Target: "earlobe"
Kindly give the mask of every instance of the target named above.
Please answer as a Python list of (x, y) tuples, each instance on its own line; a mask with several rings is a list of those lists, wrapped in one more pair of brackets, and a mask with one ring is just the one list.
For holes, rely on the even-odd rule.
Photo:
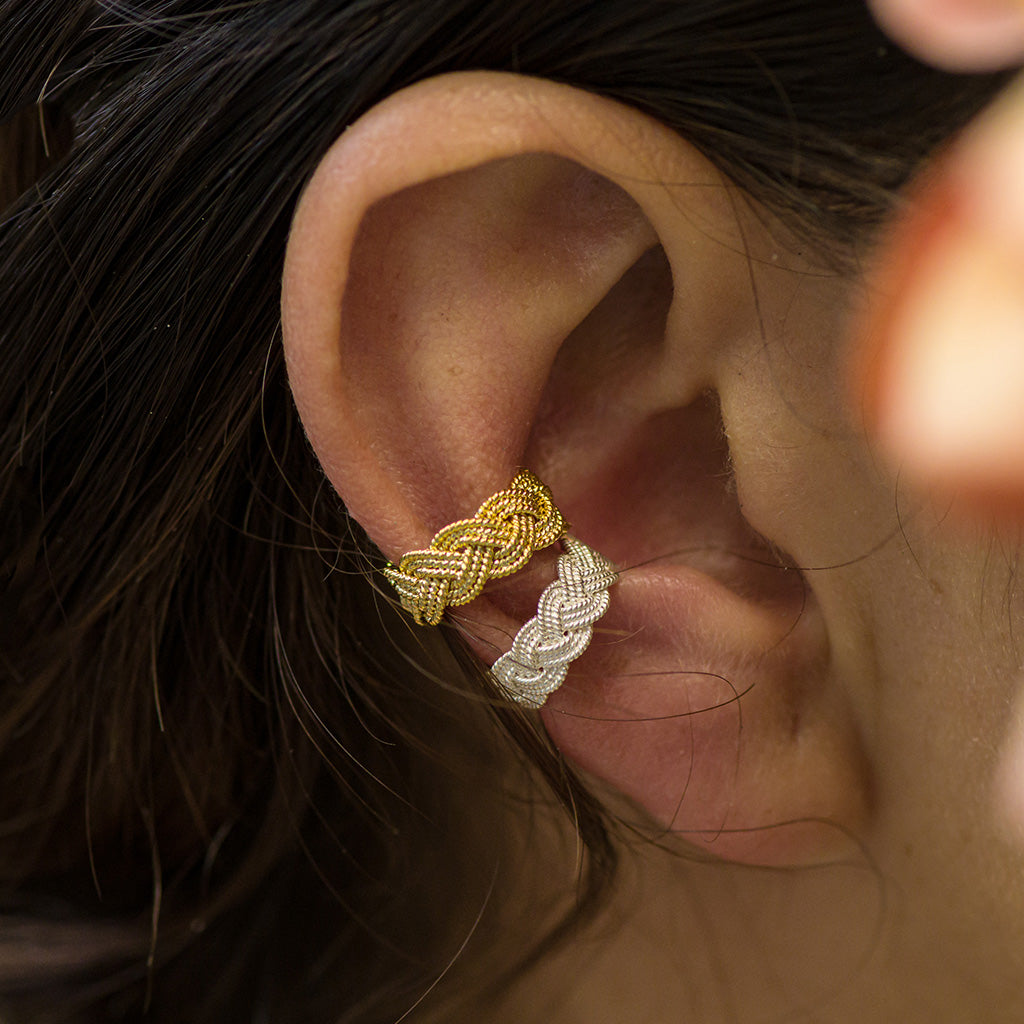
[[(625, 793), (661, 822), (727, 857), (777, 863), (819, 858), (837, 835), (833, 828), (771, 828), (794, 819), (830, 819), (849, 829), (864, 807), (863, 762), (841, 698), (819, 681), (828, 641), (799, 584), (743, 520), (733, 488), (722, 417), (750, 403), (727, 370), (764, 315), (750, 293), (750, 260), (778, 261), (775, 239), (738, 222), (736, 198), (711, 164), (677, 135), (635, 111), (569, 87), (512, 76), (480, 73), (447, 76), (396, 94), (351, 128), (328, 153), (299, 203), (286, 259), (283, 305), (284, 343), (293, 393), (312, 446), (347, 508), (390, 560), (425, 546), (440, 528), (469, 514), (526, 466), (543, 478), (580, 539), (625, 568), (596, 641), (543, 714), (550, 734), (569, 756)], [(459, 621), (488, 665), (507, 649), (555, 568), (550, 554), (457, 613)], [(715, 575), (678, 563), (629, 569), (695, 543), (734, 554), (715, 556)], [(734, 698), (757, 683), (757, 697)]]

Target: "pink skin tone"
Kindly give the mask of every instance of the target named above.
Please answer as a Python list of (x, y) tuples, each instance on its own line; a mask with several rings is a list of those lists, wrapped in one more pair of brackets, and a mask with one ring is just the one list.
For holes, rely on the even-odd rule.
[[(866, 351), (861, 368), (867, 419), (886, 455), (907, 482), (952, 504), (954, 522), (964, 514), (1017, 527), (1024, 517), (1024, 75), (966, 130), (922, 189), (917, 209), (892, 237), (880, 261), (878, 298), (868, 317)], [(1024, 61), (1024, 4), (1018, 0), (869, 0), (880, 24), (898, 43), (923, 60), (952, 71), (985, 71), (1012, 67)], [(998, 811), (1016, 830), (1024, 829), (1024, 698), (1019, 697), (993, 787)]]
[(880, 24), (895, 41), (924, 61), (951, 71), (987, 71), (1015, 65), (1024, 53), (1024, 4), (1019, 0), (869, 0), (869, 4)]
[[(713, 167), (684, 137), (634, 110), (581, 90), (521, 76), (474, 73), (429, 79), (386, 99), (335, 141), (304, 193), (291, 230), (284, 277), (283, 340), (293, 395), (309, 440), (333, 486), (389, 559), (416, 548), (528, 466), (550, 485), (576, 533), (624, 569), (593, 644), (540, 714), (544, 727), (615, 813), (641, 830), (622, 837), (623, 878), (595, 931), (539, 966), (487, 1021), (551, 1020), (562, 1024), (676, 1021), (952, 1024), (1024, 1020), (1019, 951), (1024, 948), (1024, 879), (1019, 845), (1007, 842), (987, 800), (1016, 690), (1024, 593), (984, 536), (966, 544), (892, 479), (852, 413), (840, 367), (848, 365), (852, 305), (886, 289), (806, 262), (758, 206), (737, 201)], [(508, 858), (501, 870), (532, 937), (539, 908), (556, 907), (575, 889), (575, 837), (544, 799), (517, 802)], [(535, 571), (511, 577), (453, 615), (484, 661), (495, 658), (534, 609), (553, 554), (542, 551)], [(889, 369), (878, 342), (870, 366), (876, 396)], [(942, 203), (910, 229), (930, 232), (947, 223)]]

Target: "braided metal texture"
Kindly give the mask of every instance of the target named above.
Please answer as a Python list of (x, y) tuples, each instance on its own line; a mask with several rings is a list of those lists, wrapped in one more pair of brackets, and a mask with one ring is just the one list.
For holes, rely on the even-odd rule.
[(566, 525), (547, 487), (528, 471), (517, 473), (509, 488), (486, 499), (473, 518), (452, 523), (436, 534), (428, 549), (413, 551), (403, 556), (398, 566), (389, 564), (383, 571), (398, 593), (404, 608), (411, 613), (417, 623), (435, 625), (441, 620), (446, 607), (465, 604), (477, 597), (488, 580), (508, 576), (522, 569), (535, 551), (550, 545), (564, 533)]
[(605, 558), (577, 539), (567, 535), (562, 540), (566, 552), (558, 558), (558, 578), (542, 592), (536, 616), (525, 624), (515, 637), (511, 650), (496, 661), (491, 670), (500, 685), (513, 700), (532, 708), (539, 708), (564, 681), (570, 663), (582, 654), (591, 640), (594, 622), (603, 615), (609, 604), (608, 588), (617, 580), (617, 572)]

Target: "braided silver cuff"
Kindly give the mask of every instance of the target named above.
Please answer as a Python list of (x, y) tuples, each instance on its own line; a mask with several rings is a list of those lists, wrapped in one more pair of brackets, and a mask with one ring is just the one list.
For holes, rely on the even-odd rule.
[(609, 604), (608, 588), (617, 580), (617, 571), (605, 558), (574, 537), (566, 535), (561, 538), (565, 551), (558, 559), (558, 578), (545, 589), (540, 598), (536, 616), (527, 622), (515, 637), (511, 650), (496, 661), (491, 670), (498, 683), (511, 699), (530, 708), (540, 708), (565, 679), (570, 663), (582, 654), (591, 640), (594, 622), (603, 615)]

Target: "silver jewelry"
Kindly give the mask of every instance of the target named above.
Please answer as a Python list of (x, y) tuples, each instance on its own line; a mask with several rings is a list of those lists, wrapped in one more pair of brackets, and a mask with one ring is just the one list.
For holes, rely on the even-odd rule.
[(516, 635), (511, 650), (497, 660), (490, 671), (510, 698), (530, 708), (540, 708), (565, 679), (570, 663), (582, 654), (591, 640), (594, 622), (603, 615), (609, 604), (608, 588), (616, 581), (618, 574), (610, 562), (576, 538), (567, 535), (562, 538), (565, 553), (558, 558), (558, 578), (541, 593), (536, 616), (527, 622)]

